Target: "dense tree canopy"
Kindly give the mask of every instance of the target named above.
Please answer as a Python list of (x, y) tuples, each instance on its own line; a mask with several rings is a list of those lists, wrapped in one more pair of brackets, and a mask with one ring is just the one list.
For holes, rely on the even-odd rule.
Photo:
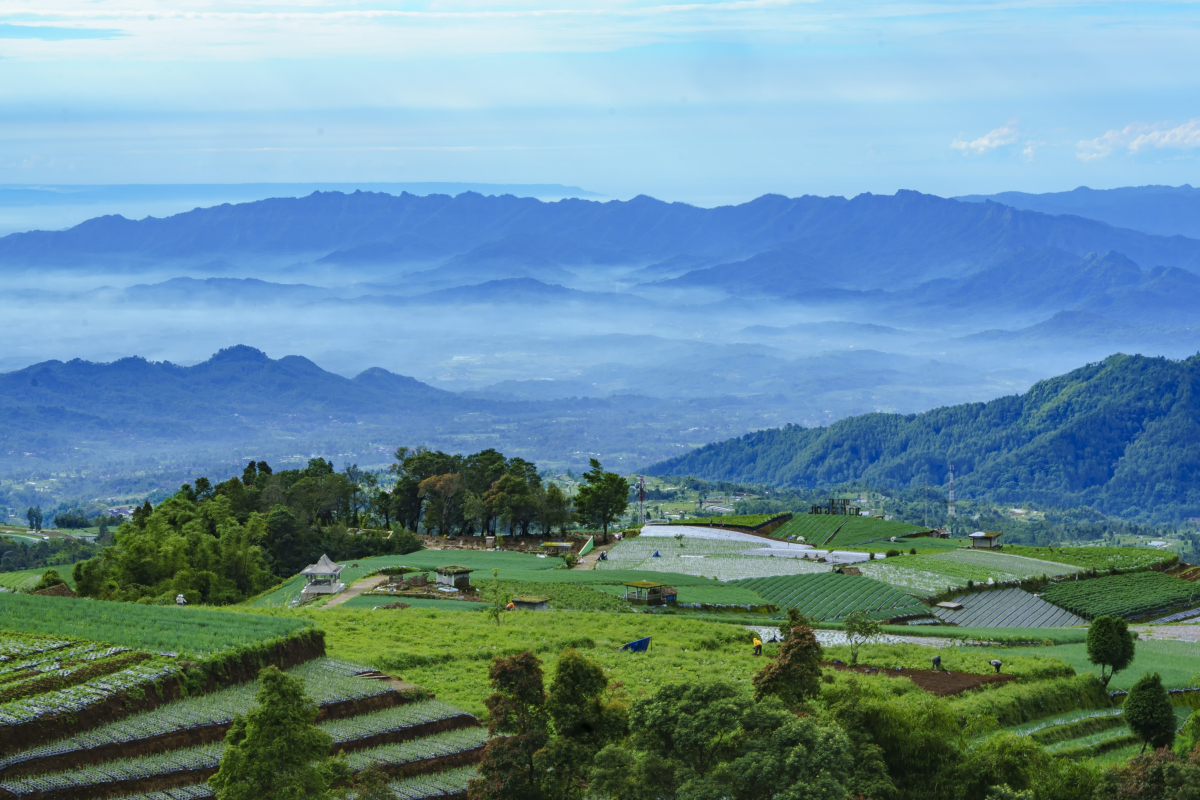
[(1121, 517), (1170, 520), (1200, 515), (1200, 355), (1184, 360), (1117, 355), (1034, 385), (1027, 393), (907, 415), (877, 413), (844, 419), (826, 428), (787, 427), (762, 431), (708, 446), (652, 467), (651, 474), (695, 475), (702, 478), (754, 482), (785, 487), (815, 487), (857, 482), (896, 489), (946, 485), (951, 464), (955, 465), (956, 489), (962, 497), (1070, 506), (1086, 504)]

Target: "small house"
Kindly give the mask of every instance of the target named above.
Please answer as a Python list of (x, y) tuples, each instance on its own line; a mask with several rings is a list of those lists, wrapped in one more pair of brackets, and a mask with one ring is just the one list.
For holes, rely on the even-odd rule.
[(673, 604), (677, 602), (677, 590), (673, 587), (662, 584), (642, 580), (624, 584), (626, 589), (625, 598), (628, 602), (639, 605), (656, 606), (668, 604)]
[(458, 590), (465, 590), (470, 588), (470, 580), (471, 568), (460, 566), (449, 565), (436, 568), (436, 582), (439, 587), (446, 587)]
[(528, 596), (512, 597), (512, 602), (516, 610), (539, 611), (544, 611), (548, 610), (548, 598), (544, 597)]
[(970, 534), (968, 538), (971, 540), (971, 547), (977, 549), (998, 549), (1002, 547), (998, 539), (1004, 534), (1001, 532), (991, 532), (977, 531)]
[(340, 575), (345, 565), (335, 564), (324, 553), (317, 563), (306, 567), (301, 574), (305, 579), (305, 585), (302, 594), (308, 596), (339, 593), (345, 589), (345, 585), (340, 581)]
[(842, 567), (833, 570), (837, 573), (854, 576), (862, 576), (862, 570), (857, 567), (848, 566)]

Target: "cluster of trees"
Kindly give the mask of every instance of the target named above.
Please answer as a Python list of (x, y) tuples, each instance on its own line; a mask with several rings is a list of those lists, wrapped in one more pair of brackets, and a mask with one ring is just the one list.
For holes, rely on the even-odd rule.
[(169, 603), (180, 593), (191, 603), (222, 604), (242, 601), (293, 575), (325, 554), (339, 561), (412, 551), (423, 546), (414, 531), (466, 534), (502, 530), (526, 533), (535, 525), (544, 533), (563, 531), (573, 519), (593, 523), (605, 530), (625, 509), (629, 487), (623, 478), (603, 470), (595, 460), (573, 499), (554, 484), (544, 485), (533, 463), (488, 450), (468, 456), (401, 447), (391, 473), (395, 479), (389, 490), (379, 476), (350, 465), (338, 473), (330, 461), (314, 458), (302, 469), (274, 471), (265, 461), (249, 462), (241, 475), (215, 485), (202, 476), (155, 507), (147, 501), (115, 533), (113, 544), (96, 556), (76, 564), (73, 574), (80, 595), (115, 600)]
[(572, 521), (602, 530), (606, 539), (610, 527), (621, 517), (627, 507), (630, 488), (627, 479), (606, 470), (593, 458), (577, 492), (572, 498), (555, 483), (544, 483), (534, 464), (518, 457), (508, 458), (492, 448), (465, 456), (418, 448), (398, 448), (390, 470), (397, 478), (388, 506), (392, 517), (406, 528), (417, 531), (418, 525), (442, 535), (466, 535), (503, 533), (527, 535), (535, 528), (545, 535), (565, 534)]
[[(780, 653), (752, 678), (752, 690), (721, 680), (666, 685), (653, 694), (630, 699), (619, 684), (611, 684), (600, 665), (573, 650), (563, 652), (548, 692), (544, 687), (541, 663), (531, 652), (495, 659), (489, 673), (494, 691), (487, 701), (490, 739), (469, 800), (858, 800), (1117, 800), (1200, 800), (1200, 753), (1192, 748), (1173, 756), (1174, 721), (1169, 700), (1157, 674), (1141, 679), (1124, 703), (1130, 727), (1154, 751), (1125, 768), (1109, 771), (1051, 756), (1030, 738), (1003, 732), (982, 736), (954, 714), (943, 700), (895, 682), (863, 681), (853, 676), (836, 677), (821, 671), (822, 650), (810, 626), (793, 609)], [(1118, 662), (1126, 656), (1127, 630), (1122, 641), (1112, 641)], [(1131, 793), (1132, 785), (1151, 789)]]
[(94, 557), (101, 550), (100, 545), (92, 545), (73, 538), (69, 539), (57, 538), (30, 543), (4, 538), (0, 542), (0, 572), (10, 572), (73, 564), (78, 561)]
[(242, 601), (315, 562), (323, 553), (342, 560), (385, 554), (410, 552), (421, 547), (419, 538), (402, 530), (375, 530), (356, 534), (349, 532), (366, 518), (370, 484), (355, 466), (339, 474), (327, 460), (311, 459), (305, 468), (275, 472), (264, 462), (250, 462), (239, 477), (213, 485), (206, 477), (182, 486), (176, 494), (153, 508), (148, 500), (115, 532), (113, 544), (94, 558), (75, 564), (76, 591), (85, 596), (116, 600), (169, 603), (180, 593), (192, 603), (222, 604)]

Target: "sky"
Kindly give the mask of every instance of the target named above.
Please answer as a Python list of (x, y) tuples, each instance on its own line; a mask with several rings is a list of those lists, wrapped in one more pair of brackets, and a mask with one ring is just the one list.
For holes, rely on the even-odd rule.
[(1200, 182), (1200, 2), (1041, 2), (1037, 0), (914, 2), (745, 0), (663, 3), (628, 0), (433, 0), (429, 2), (232, 2), (192, 0), (6, 0), (0, 7), (0, 184), (60, 184), (429, 181), (567, 184), (617, 198), (641, 194), (707, 205), (743, 201), (764, 193), (841, 195), (914, 189), (943, 195)]

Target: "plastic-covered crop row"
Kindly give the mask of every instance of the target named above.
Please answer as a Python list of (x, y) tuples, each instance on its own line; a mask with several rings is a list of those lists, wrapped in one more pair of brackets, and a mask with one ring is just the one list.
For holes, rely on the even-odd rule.
[(115, 760), (92, 766), (86, 766), (73, 770), (0, 783), (0, 788), (19, 797), (63, 788), (95, 786), (120, 781), (195, 770), (214, 769), (218, 766), (224, 743), (214, 744), (128, 759)]
[(147, 685), (155, 681), (179, 672), (178, 666), (147, 661), (79, 685), (11, 702), (0, 706), (0, 726), (28, 723), (47, 715), (75, 713), (91, 705), (105, 700), (120, 692)]
[(458, 718), (470, 718), (469, 714), (435, 700), (429, 700), (399, 706), (355, 717), (322, 723), (319, 727), (331, 735), (338, 744), (347, 743), (390, 732), (403, 730), (427, 723)]
[[(398, 800), (428, 800), (459, 795), (465, 792), (470, 779), (476, 777), (477, 773), (474, 766), (453, 769), (438, 773), (416, 776), (392, 782), (389, 787), (395, 794)], [(195, 786), (183, 787), (162, 791), (123, 797), (117, 800), (206, 800), (215, 796), (213, 790), (204, 783)]]
[(481, 747), (486, 743), (487, 737), (486, 729), (478, 728), (464, 728), (400, 743), (384, 745), (347, 754), (347, 763), (353, 771), (360, 771), (378, 764), (399, 765), (439, 757), (452, 755)]
[(0, 662), (8, 662), (10, 659), (63, 649), (71, 646), (73, 642), (65, 640), (32, 636), (6, 634), (0, 638)]

